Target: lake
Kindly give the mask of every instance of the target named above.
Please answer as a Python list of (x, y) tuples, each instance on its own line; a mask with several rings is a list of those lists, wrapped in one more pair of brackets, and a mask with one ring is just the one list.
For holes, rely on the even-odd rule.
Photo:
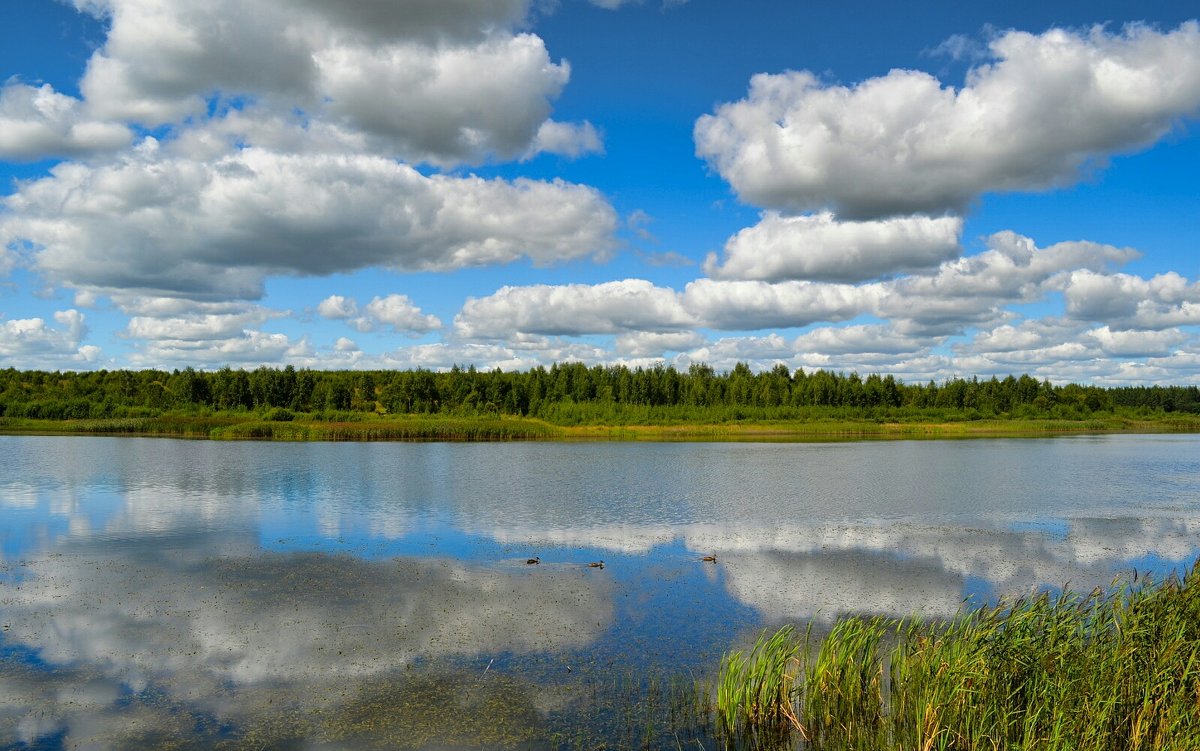
[(1200, 554), (1200, 435), (1109, 435), (1026, 439), (833, 443), (237, 443), (130, 438), (0, 436), (0, 748), (678, 748), (715, 748), (707, 729), (686, 720), (691, 685), (713, 674), (723, 652), (750, 643), (762, 628), (811, 622), (818, 632), (844, 613), (949, 617), (964, 604), (1066, 585), (1082, 592), (1136, 571), (1160, 576), (1187, 568)]

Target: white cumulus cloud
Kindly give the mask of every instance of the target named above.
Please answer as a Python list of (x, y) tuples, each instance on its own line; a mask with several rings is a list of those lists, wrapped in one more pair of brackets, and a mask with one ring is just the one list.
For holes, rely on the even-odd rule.
[(791, 343), (797, 353), (812, 352), (823, 354), (883, 354), (891, 356), (915, 353), (925, 351), (932, 345), (940, 342), (943, 338), (914, 337), (888, 325), (869, 324), (834, 327), (830, 326), (818, 328), (800, 335)]
[(515, 333), (554, 335), (609, 334), (630, 331), (674, 331), (694, 325), (695, 321), (681, 305), (677, 294), (672, 290), (655, 286), (647, 280), (628, 279), (594, 285), (577, 284), (557, 285), (505, 286), (489, 297), (468, 299), (454, 322), (455, 332), (466, 338), (506, 338)]
[(980, 372), (1009, 373), (1016, 371), (1033, 372), (1057, 381), (1077, 380), (1122, 382), (1121, 372), (1128, 374), (1127, 382), (1146, 381), (1148, 364), (1133, 361), (1142, 358), (1165, 360), (1177, 359), (1190, 341), (1194, 343), (1195, 337), (1179, 329), (1151, 330), (1114, 330), (1107, 326), (1095, 328), (1068, 318), (1046, 318), (1023, 321), (1016, 325), (1006, 324), (977, 334), (971, 341), (957, 344), (954, 348), (961, 362), (970, 364)]
[(129, 358), (135, 367), (192, 367), (211, 368), (227, 365), (242, 367), (277, 366), (281, 363), (299, 361), (311, 351), (307, 340), (294, 341), (284, 333), (272, 333), (254, 329), (247, 329), (234, 336), (214, 339), (189, 339), (171, 338), (144, 340)]
[(570, 158), (577, 158), (590, 153), (600, 153), (604, 151), (603, 139), (599, 131), (589, 121), (580, 124), (558, 122), (546, 119), (539, 127), (535, 138), (525, 158), (528, 158), (539, 153), (551, 153)]
[(395, 331), (411, 335), (418, 335), (441, 328), (443, 322), (434, 315), (426, 314), (405, 295), (392, 294), (385, 297), (376, 296), (360, 310), (357, 299), (334, 294), (321, 301), (317, 308), (318, 314), (326, 318), (346, 321), (360, 332), (374, 331), (385, 325)]
[(839, 221), (830, 213), (790, 217), (768, 210), (756, 226), (741, 230), (725, 244), (725, 261), (718, 265), (715, 255), (710, 255), (704, 269), (712, 278), (775, 281), (798, 279), (834, 281), (861, 281), (891, 274), (935, 267), (960, 253), (961, 218), (916, 216), (857, 222)]
[(1180, 345), (1191, 340), (1190, 336), (1178, 329), (1168, 329), (1156, 331), (1143, 331), (1135, 330), (1113, 331), (1107, 325), (1087, 332), (1087, 336), (1096, 341), (1105, 354), (1120, 357), (1135, 357), (1168, 356)]
[(841, 321), (850, 319), (873, 309), (881, 293), (880, 285), (856, 285), (790, 281), (773, 284), (759, 281), (722, 281), (700, 279), (687, 284), (684, 293), (684, 306), (709, 327), (726, 330), (751, 330), (774, 327), (796, 327), (822, 321)]
[[(940, 377), (959, 374), (947, 359), (936, 360), (931, 351), (979, 326), (972, 345), (954, 344), (961, 357), (987, 356), (974, 365), (990, 368), (998, 361), (1043, 363), (1054, 357), (1070, 360), (1119, 355), (1137, 348), (1126, 336), (1095, 331), (1070, 320), (1048, 319), (1014, 325), (1014, 305), (1044, 302), (1083, 274), (1113, 285), (1129, 275), (1113, 274), (1110, 268), (1139, 257), (1135, 250), (1084, 241), (1062, 242), (1040, 249), (1031, 238), (1003, 231), (986, 238), (986, 251), (943, 262), (934, 271), (906, 274), (890, 280), (857, 284), (795, 280), (780, 281), (696, 279), (679, 291), (636, 278), (600, 284), (506, 286), (490, 296), (469, 300), (455, 319), (455, 332), (464, 338), (504, 340), (515, 345), (521, 337), (616, 335), (611, 358), (652, 358), (676, 351), (678, 362), (736, 362), (739, 358), (761, 363), (785, 361), (794, 365), (929, 374), (933, 368)], [(770, 335), (708, 342), (698, 329), (747, 332), (846, 322), (852, 325), (818, 327), (790, 341)], [(1143, 346), (1145, 354), (1166, 354), (1165, 347), (1182, 342), (1191, 335), (1179, 332), (1168, 337), (1150, 337)], [(1179, 298), (1192, 288), (1166, 278), (1156, 283)], [(878, 323), (853, 322), (858, 318), (879, 319)]]
[(329, 319), (343, 320), (356, 316), (358, 312), (357, 300), (339, 295), (332, 295), (319, 302), (317, 309), (318, 314)]
[(541, 37), (517, 30), (529, 12), (529, 0), (414, 0), (396, 4), (358, 0), (330, 4), (313, 0), (215, 0), (201, 4), (185, 0), (77, 0), (76, 6), (104, 18), (109, 25), (106, 41), (90, 58), (81, 86), (87, 104), (98, 117), (151, 126), (205, 118), (212, 102), (248, 102), (274, 112), (304, 111), (311, 118), (328, 121), (371, 137), (373, 146), (411, 162), (422, 161), (444, 166), (514, 158), (542, 149), (578, 154), (597, 150), (598, 133), (589, 125), (552, 127), (543, 134), (553, 105), (571, 75), (567, 63), (552, 61)]
[(451, 269), (510, 262), (522, 257), (543, 264), (607, 251), (617, 222), (613, 208), (593, 189), (560, 181), (507, 180), (422, 174), (410, 166), (377, 156), (345, 154), (289, 154), (248, 147), (207, 162), (161, 153), (168, 148), (149, 142), (137, 151), (105, 165), (59, 164), (46, 178), (26, 183), (4, 200), (5, 213), (0, 215), (0, 245), (32, 247), (33, 266), (50, 279), (61, 284), (202, 299), (259, 298), (266, 275), (320, 275), (378, 266), (407, 270)]
[(180, 298), (117, 295), (113, 300), (121, 310), (132, 316), (121, 335), (132, 343), (131, 362), (141, 367), (214, 367), (229, 365), (252, 367), (260, 365), (279, 364), (304, 353), (308, 347), (307, 341), (294, 341), (284, 334), (263, 331), (261, 327), (267, 322), (286, 317), (288, 312), (240, 302), (201, 302)]
[(870, 218), (897, 214), (959, 212), (984, 192), (1033, 190), (1074, 183), (1089, 166), (1103, 163), (1109, 155), (1147, 147), (1200, 107), (1200, 22), (1190, 21), (1167, 33), (1136, 25), (1114, 34), (1100, 27), (1082, 33), (1056, 29), (1037, 35), (1011, 30), (990, 43), (991, 61), (971, 68), (964, 86), (956, 89), (921, 71), (899, 70), (849, 86), (827, 84), (810, 72), (759, 74), (751, 80), (748, 98), (720, 106), (714, 114), (699, 118), (694, 129), (698, 155), (708, 160), (744, 200), (755, 205), (789, 211), (834, 210), (841, 218)]
[(386, 325), (399, 332), (423, 333), (441, 328), (442, 323), (436, 316), (424, 314), (406, 295), (392, 294), (385, 297), (376, 297), (365, 306), (365, 318), (373, 325)]
[(1160, 274), (1148, 279), (1128, 274), (1101, 274), (1089, 269), (1080, 269), (1072, 272), (1063, 287), (1067, 312), (1076, 318), (1104, 322), (1128, 328), (1161, 329), (1177, 326), (1200, 324), (1200, 282), (1191, 282), (1175, 272)]
[(9, 362), (21, 362), (22, 367), (56, 369), (77, 369), (97, 360), (101, 350), (96, 346), (82, 344), (88, 333), (84, 315), (77, 310), (69, 309), (53, 313), (53, 325), (40, 317), (18, 319), (0, 320), (0, 357)]
[(985, 325), (994, 322), (1008, 304), (1038, 300), (1059, 284), (1059, 280), (1074, 270), (1085, 269), (1099, 274), (1113, 265), (1125, 263), (1140, 256), (1132, 249), (1081, 241), (1059, 243), (1039, 249), (1031, 238), (1005, 231), (986, 238), (987, 251), (942, 264), (935, 274), (906, 276), (883, 284), (885, 292), (875, 313), (884, 317), (927, 329), (931, 333), (936, 330), (955, 334), (969, 324)]
[(1044, 348), (1069, 338), (1077, 337), (1083, 332), (1081, 327), (1065, 323), (1060, 320), (1034, 320), (1021, 322), (1017, 325), (1004, 324), (989, 330), (978, 332), (971, 342), (971, 351), (992, 355), (1018, 351)]
[(700, 332), (689, 331), (679, 332), (629, 332), (618, 335), (615, 339), (614, 346), (615, 353), (622, 357), (659, 358), (669, 351), (680, 352), (696, 348), (704, 344), (705, 338)]
[(15, 160), (34, 160), (50, 156), (73, 157), (113, 151), (130, 144), (132, 132), (122, 124), (90, 118), (79, 100), (56, 92), (48, 83), (37, 87), (11, 82), (0, 88), (0, 159)]
[(216, 340), (226, 340), (241, 337), (249, 329), (281, 314), (261, 308), (254, 308), (244, 312), (220, 314), (202, 313), (166, 317), (134, 316), (130, 320), (125, 333), (131, 338), (177, 342), (210, 342)]
[(567, 64), (553, 64), (541, 39), (529, 33), (510, 37), (491, 38), (470, 46), (430, 49), (421, 45), (393, 45), (383, 50), (375, 46), (341, 46), (316, 53), (319, 91), (328, 97), (328, 110), (347, 124), (381, 137), (393, 152), (409, 160), (451, 165), (462, 162), (478, 162), (491, 155), (503, 158), (517, 158), (532, 147), (551, 112), (551, 100), (557, 97), (570, 76)]

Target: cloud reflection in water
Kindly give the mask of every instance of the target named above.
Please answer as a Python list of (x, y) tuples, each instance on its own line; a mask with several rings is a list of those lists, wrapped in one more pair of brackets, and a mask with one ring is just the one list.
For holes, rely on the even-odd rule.
[[(1124, 569), (1188, 565), (1200, 549), (1200, 483), (1194, 437), (1108, 437), (1099, 439), (794, 446), (764, 445), (286, 445), (96, 439), (4, 439), (14, 469), (0, 480), (0, 517), (5, 563), (0, 568), (0, 746), (68, 733), (71, 744), (135, 748), (209, 729), (275, 721), (288, 711), (330, 713), (409, 700), (400, 684), (424, 668), (458, 673), (433, 681), (432, 696), (469, 684), (497, 656), (488, 678), (522, 679), (518, 705), (546, 716), (570, 704), (558, 686), (533, 684), (519, 670), (585, 654), (599, 676), (612, 659), (640, 665), (658, 654), (720, 653), (733, 637), (775, 622), (813, 618), (825, 623), (844, 612), (949, 616), (967, 594), (985, 596), (1066, 584), (1083, 591)], [(604, 558), (609, 566), (590, 573), (583, 563)], [(525, 567), (524, 557), (540, 552), (545, 564)], [(717, 565), (699, 562), (703, 554), (717, 554)]]
[(9, 699), (0, 713), (0, 738), (29, 740), (69, 725), (72, 736), (114, 712), (119, 698), (147, 690), (166, 692), (166, 702), (186, 702), (192, 710), (236, 720), (254, 705), (323, 704), (356, 683), (425, 661), (497, 653), (551, 652), (585, 646), (607, 628), (613, 616), (611, 581), (572, 568), (518, 564), (480, 567), (449, 559), (399, 558), (369, 561), (343, 555), (262, 553), (251, 540), (210, 535), (174, 536), (168, 548), (151, 538), (116, 546), (107, 541), (77, 541), (24, 563), (21, 585), (6, 586), (3, 599), (6, 642), (37, 651), (38, 662), (54, 669), (48, 677), (29, 667), (0, 670), (0, 692)]

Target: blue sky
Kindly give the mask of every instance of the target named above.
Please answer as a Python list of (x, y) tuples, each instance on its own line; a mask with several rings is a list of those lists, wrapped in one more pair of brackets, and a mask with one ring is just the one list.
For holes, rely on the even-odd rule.
[(1200, 28), (1192, 3), (788, 3), (757, 0), (350, 0), (334, 4), (311, 0), (20, 0), (0, 7), (0, 358), (7, 367), (52, 369), (298, 366), (321, 368), (523, 368), (557, 362), (774, 367), (892, 373), (905, 380), (1016, 373), (1092, 383), (1200, 383), (1200, 136)]

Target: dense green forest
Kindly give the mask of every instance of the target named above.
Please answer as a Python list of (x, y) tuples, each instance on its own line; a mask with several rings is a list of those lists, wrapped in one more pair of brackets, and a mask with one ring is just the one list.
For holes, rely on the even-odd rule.
[(889, 375), (790, 370), (783, 365), (756, 374), (744, 363), (723, 374), (701, 364), (682, 372), (670, 367), (636, 368), (565, 363), (523, 372), (479, 371), (472, 367), (444, 371), (331, 371), (261, 368), (249, 371), (225, 367), (217, 371), (177, 370), (58, 372), (0, 370), (0, 417), (48, 420), (68, 420), (155, 416), (166, 413), (256, 412), (265, 419), (286, 421), (301, 413), (320, 419), (353, 419), (370, 413), (497, 417), (504, 415), (538, 418), (559, 425), (600, 424), (661, 424), (676, 421), (712, 422), (809, 419), (816, 415), (833, 418), (966, 420), (999, 418), (1080, 420), (1102, 413), (1147, 417), (1172, 413), (1200, 414), (1200, 388), (1193, 386), (1137, 386), (1110, 388), (1074, 384), (1056, 385), (1027, 376), (907, 384)]

